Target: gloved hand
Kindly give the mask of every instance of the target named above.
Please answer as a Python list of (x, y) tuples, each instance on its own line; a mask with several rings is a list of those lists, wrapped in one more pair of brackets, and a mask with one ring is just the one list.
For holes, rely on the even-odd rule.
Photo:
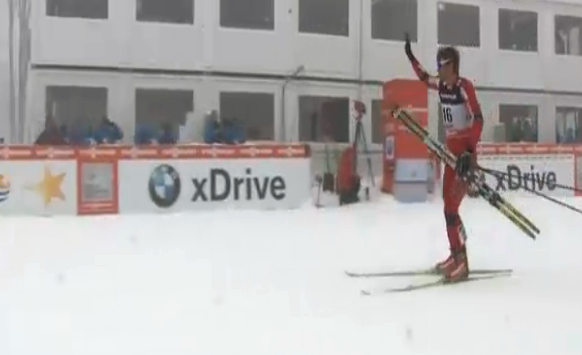
[(409, 34), (407, 33), (405, 33), (405, 52), (410, 62), (416, 61), (416, 59), (413, 53), (412, 52)]
[(473, 153), (471, 150), (467, 150), (461, 154), (457, 159), (455, 170), (458, 176), (464, 178), (468, 177), (469, 174), (472, 169), (473, 165)]

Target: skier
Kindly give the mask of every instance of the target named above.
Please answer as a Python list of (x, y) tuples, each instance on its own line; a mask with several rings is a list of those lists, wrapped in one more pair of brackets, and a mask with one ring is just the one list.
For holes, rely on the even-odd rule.
[(467, 278), (469, 274), (469, 265), (465, 246), (466, 236), (465, 230), (459, 214), (459, 207), (468, 189), (466, 180), (471, 173), (476, 160), (476, 147), (481, 135), (483, 124), (483, 118), (473, 85), (469, 80), (459, 75), (460, 54), (454, 47), (442, 47), (438, 50), (437, 57), (438, 76), (432, 76), (427, 73), (415, 57), (412, 51), (410, 41), (407, 34), (405, 45), (405, 52), (418, 78), (426, 83), (430, 89), (438, 90), (442, 113), (442, 117), (446, 133), (446, 145), (457, 158), (456, 169), (446, 166), (444, 171), (443, 186), (444, 213), (451, 256), (436, 265), (436, 270), (443, 275), (445, 280), (449, 282), (461, 281)]

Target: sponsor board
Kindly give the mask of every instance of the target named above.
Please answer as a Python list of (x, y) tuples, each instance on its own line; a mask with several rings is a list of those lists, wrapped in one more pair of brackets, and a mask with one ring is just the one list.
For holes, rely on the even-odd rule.
[(500, 172), (494, 176), (485, 173), (485, 181), (503, 195), (510, 194), (534, 196), (532, 193), (527, 191), (526, 189), (540, 192), (551, 196), (562, 197), (575, 196), (572, 190), (557, 188), (557, 184), (569, 186), (575, 186), (574, 156), (570, 154), (562, 155), (505, 155), (501, 156), (485, 155), (480, 155), (478, 159), (481, 166)]
[(99, 161), (80, 161), (77, 163), (78, 181), (78, 194), (77, 198), (78, 206), (78, 213), (82, 215), (95, 214), (113, 214), (117, 213), (117, 166), (116, 162)]
[(74, 161), (54, 161), (46, 160), (44, 161), (0, 161), (0, 174), (3, 178), (0, 182), (0, 213), (9, 214), (52, 215), (59, 214), (76, 214), (77, 205), (76, 200), (76, 174)]
[(188, 144), (171, 146), (105, 146), (79, 148), (71, 147), (49, 147), (17, 145), (0, 147), (0, 214), (43, 215), (74, 214), (80, 215), (120, 213), (120, 202), (124, 207), (124, 211), (149, 212), (234, 207), (246, 207), (262, 209), (299, 207), (310, 198), (310, 150), (308, 144), (279, 144), (272, 142), (259, 142), (255, 144), (233, 145)]
[(271, 159), (201, 159), (194, 161), (181, 159), (169, 160), (121, 161), (119, 165), (119, 213), (134, 212), (165, 211), (171, 212), (202, 209), (219, 208), (289, 209), (298, 207), (310, 199), (310, 160), (305, 158)]

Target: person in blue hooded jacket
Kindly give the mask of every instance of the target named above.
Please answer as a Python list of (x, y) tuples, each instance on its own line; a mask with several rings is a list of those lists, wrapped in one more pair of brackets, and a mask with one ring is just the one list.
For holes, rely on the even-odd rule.
[(123, 133), (117, 124), (110, 120), (104, 115), (98, 128), (94, 133), (94, 137), (95, 141), (99, 144), (111, 144), (116, 143), (123, 139)]
[(222, 131), (224, 143), (229, 144), (243, 144), (246, 140), (244, 129), (237, 118), (233, 118), (231, 119), (224, 119), (223, 122)]
[(168, 123), (163, 123), (162, 126), (161, 131), (158, 138), (158, 143), (164, 145), (170, 145), (175, 144), (177, 143), (177, 139), (173, 132), (172, 126)]
[(223, 139), (221, 126), (218, 120), (218, 115), (215, 109), (206, 115), (204, 121), (204, 139), (205, 143), (209, 144), (218, 143), (222, 143)]

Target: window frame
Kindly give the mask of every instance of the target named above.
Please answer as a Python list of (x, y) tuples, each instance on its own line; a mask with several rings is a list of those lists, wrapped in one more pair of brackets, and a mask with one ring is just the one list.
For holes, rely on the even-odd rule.
[[(450, 46), (467, 48), (480, 49), (482, 44), (481, 17), (481, 6), (476, 4), (459, 3), (448, 1), (443, 1), (439, 0), (437, 3), (437, 44), (440, 46)], [(446, 8), (443, 10), (439, 9), (441, 5), (460, 8), (473, 9), (477, 9), (477, 16), (478, 20), (477, 31), (477, 44), (455, 43), (449, 43), (453, 41), (441, 41), (441, 27), (440, 14), (446, 12)]]
[[(311, 27), (307, 29), (302, 29), (305, 24), (309, 24), (309, 26), (312, 26), (312, 21), (307, 21), (303, 20), (302, 14), (305, 12), (302, 11), (302, 2), (303, 3), (311, 2), (312, 4), (319, 0), (298, 0), (298, 8), (297, 15), (298, 25), (297, 32), (301, 35), (324, 36), (328, 36), (336, 38), (349, 38), (351, 34), (350, 23), (351, 14), (350, 7), (350, 0), (339, 0), (333, 1), (337, 4), (340, 1), (344, 1), (346, 5), (347, 13), (346, 24), (347, 24), (345, 33), (343, 32), (337, 32), (333, 33), (327, 32), (317, 32)], [(343, 19), (337, 19), (339, 25)], [(305, 9), (304, 5), (303, 9)]]
[[(49, 83), (44, 88), (45, 97), (44, 102), (44, 106), (45, 116), (50, 116), (54, 118), (56, 123), (60, 126), (66, 126), (70, 134), (75, 134), (79, 132), (88, 132), (90, 128), (96, 128), (103, 117), (108, 117), (110, 102), (110, 88), (105, 85), (97, 85), (93, 86), (89, 85), (69, 84), (57, 84)], [(62, 96), (58, 95), (61, 89), (60, 93), (64, 93), (67, 89), (73, 92), (77, 90), (81, 91), (92, 92), (97, 99), (94, 106), (101, 106), (98, 112), (88, 112), (86, 102), (76, 103), (75, 106), (83, 105), (82, 113), (69, 111), (64, 114), (58, 112), (54, 112), (53, 104), (57, 103)], [(75, 95), (78, 97), (83, 97), (83, 95)], [(94, 95), (84, 97), (85, 99)], [(112, 121), (116, 121), (114, 117)]]
[[(196, 106), (195, 101), (195, 89), (191, 88), (168, 87), (164, 87), (136, 86), (134, 89), (134, 120), (136, 128), (140, 122), (139, 117), (143, 117), (140, 114), (141, 109), (137, 108), (141, 106), (140, 101), (145, 97), (140, 97), (140, 94), (144, 93), (149, 95), (161, 92), (174, 93), (182, 93), (186, 95), (183, 97), (190, 97), (189, 103), (190, 107), (189, 106), (190, 111), (186, 111), (186, 113), (194, 111)], [(187, 118), (186, 115), (181, 123), (179, 124), (184, 124)], [(145, 123), (150, 124), (150, 121), (144, 121), (140, 123)], [(171, 124), (176, 124), (172, 120)], [(159, 122), (164, 123), (164, 120)]]
[[(499, 7), (497, 13), (497, 27), (498, 33), (497, 40), (498, 44), (497, 46), (497, 50), (502, 51), (514, 53), (540, 53), (540, 13), (534, 10), (514, 8)], [(506, 48), (501, 47), (502, 43), (501, 36), (502, 36), (501, 25), (501, 12), (506, 12), (510, 13), (513, 12), (517, 12), (535, 14), (536, 20), (536, 35), (535, 50), (526, 50)]]
[[(578, 57), (582, 56), (582, 15), (578, 16), (560, 14), (556, 13), (553, 18), (554, 22), (554, 54), (559, 56)], [(579, 40), (580, 52), (579, 54), (563, 53), (558, 53), (557, 48), (558, 44), (557, 40), (558, 32), (558, 18), (575, 19), (579, 20), (580, 24), (580, 36)]]
[[(298, 140), (302, 142), (317, 143), (324, 143), (329, 142), (329, 138), (332, 138), (332, 142), (342, 144), (351, 143), (351, 100), (349, 95), (343, 96), (313, 93), (306, 93), (297, 95), (298, 119)], [(341, 120), (345, 118), (345, 122), (342, 122), (342, 129), (333, 128), (324, 111), (324, 105), (333, 103), (334, 101), (339, 105), (345, 105), (345, 116), (341, 115)], [(318, 118), (316, 130), (319, 132), (315, 132), (318, 136), (315, 141), (308, 139), (302, 136), (304, 124), (309, 124), (307, 123), (302, 124), (306, 118), (311, 119), (315, 113)], [(317, 112), (312, 112), (305, 116), (303, 114), (304, 109), (302, 102), (306, 99), (312, 100), (309, 104), (318, 104)], [(305, 130), (306, 134), (313, 136), (314, 132), (312, 130), (314, 124), (310, 122), (311, 126), (309, 130)], [(311, 106), (307, 108), (314, 110)]]
[[(556, 144), (578, 144), (582, 143), (582, 106), (575, 106), (569, 105), (559, 106), (555, 105), (555, 127), (556, 133), (555, 131)], [(565, 141), (561, 142), (558, 139), (558, 128), (559, 124), (558, 119), (558, 115), (560, 111), (564, 111), (568, 112), (575, 111), (578, 115), (577, 119), (581, 125), (578, 126), (578, 130), (577, 134), (580, 139), (574, 139), (573, 143)]]
[(410, 36), (410, 40), (413, 44), (418, 42), (419, 23), (418, 2), (420, 0), (379, 0), (378, 4), (385, 2), (396, 1), (402, 3), (410, 4), (414, 3), (413, 7), (415, 11), (414, 18), (414, 31), (410, 31), (410, 29), (406, 28), (398, 34), (403, 38), (384, 38), (379, 36), (375, 36), (376, 32), (375, 19), (377, 18), (375, 15), (379, 16), (384, 14), (378, 14), (374, 9), (374, 4), (371, 3), (370, 8), (371, 12), (370, 25), (371, 23), (370, 34), (370, 38), (374, 41), (385, 41), (402, 42), (406, 39), (404, 37), (406, 32)]
[[(105, 4), (105, 16), (86, 16), (75, 14), (77, 15), (60, 15), (52, 13), (52, 9), (56, 8), (61, 0), (45, 0), (45, 7), (44, 16), (52, 18), (69, 19), (81, 19), (89, 21), (100, 21), (109, 20), (110, 14), (110, 0), (99, 0)], [(52, 5), (51, 7), (51, 3), (55, 3)], [(32, 0), (37, 1), (39, 0)]]
[[(180, 22), (182, 21), (173, 21), (158, 19), (151, 18), (145, 19), (140, 19), (139, 11), (139, 7), (138, 3), (141, 1), (149, 1), (147, 0), (136, 0), (135, 3), (136, 4), (135, 11), (135, 21), (139, 23), (143, 23), (171, 25), (181, 25), (186, 26), (195, 24), (196, 6), (196, 0), (187, 0), (192, 3), (191, 21), (189, 17), (188, 21)], [(161, 0), (156, 0), (159, 1)]]
[[(276, 27), (276, 4), (277, 0), (262, 0), (270, 3), (270, 22), (264, 22), (268, 25), (263, 27), (256, 25), (250, 26), (247, 24), (241, 24), (240, 19), (238, 24), (225, 24), (224, 20), (229, 20), (225, 16), (225, 12), (222, 11), (225, 7), (223, 3), (229, 3), (232, 1), (238, 1), (236, 0), (213, 0), (218, 2), (218, 24), (220, 28), (227, 29), (238, 30), (261, 31), (266, 31), (270, 32), (275, 31)], [(260, 24), (257, 21), (256, 24)]]
[[(227, 119), (236, 118), (244, 129), (247, 141), (274, 141), (276, 138), (276, 125), (277, 121), (276, 114), (277, 110), (276, 93), (267, 89), (260, 91), (246, 91), (243, 89), (235, 86), (227, 89), (221, 89), (218, 94), (218, 113), (221, 120), (225, 118)], [(255, 125), (249, 128), (249, 121), (247, 117), (243, 117), (239, 114), (225, 114), (223, 108), (223, 97), (228, 95), (246, 95), (250, 96), (255, 95), (260, 96), (269, 97), (269, 106), (266, 111), (273, 110), (269, 114), (271, 117), (269, 125), (270, 130), (267, 135), (259, 134), (258, 138), (252, 137), (253, 135), (251, 129), (255, 129)], [(256, 127), (265, 127), (262, 122), (260, 125)], [(259, 122), (260, 120), (252, 121), (251, 123)]]
[[(540, 104), (530, 103), (523, 104), (519, 103), (499, 103), (498, 106), (499, 118), (499, 122), (505, 126), (506, 140), (507, 143), (517, 143), (521, 142), (528, 143), (539, 143), (540, 129), (539, 121), (540, 119)], [(508, 128), (510, 123), (505, 121), (507, 120), (502, 117), (502, 108), (529, 108), (527, 109), (535, 108), (535, 136), (536, 140), (521, 140), (517, 141), (508, 139), (512, 134), (511, 130)]]

